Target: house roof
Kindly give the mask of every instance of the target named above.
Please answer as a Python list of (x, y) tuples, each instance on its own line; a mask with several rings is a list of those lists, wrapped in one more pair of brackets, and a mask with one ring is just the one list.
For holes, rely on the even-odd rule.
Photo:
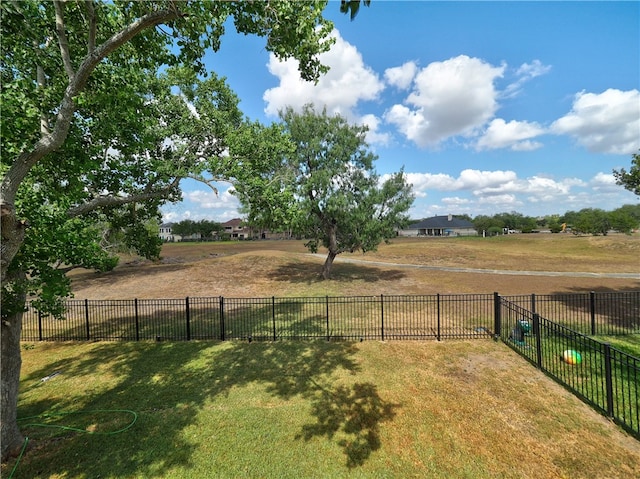
[(461, 219), (451, 216), (437, 216), (425, 219), (420, 222), (412, 224), (407, 229), (447, 229), (474, 228), (473, 223), (467, 220)]
[(244, 221), (239, 218), (235, 218), (221, 224), (224, 227), (238, 227), (242, 225), (243, 222)]

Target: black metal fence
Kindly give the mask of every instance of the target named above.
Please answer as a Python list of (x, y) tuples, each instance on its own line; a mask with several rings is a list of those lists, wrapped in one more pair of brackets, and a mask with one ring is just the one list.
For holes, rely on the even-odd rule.
[(92, 340), (186, 340), (209, 339), (223, 340), (240, 339), (265, 340), (298, 339), (354, 340), (365, 339), (437, 339), (485, 338), (500, 334), (499, 307), (502, 299), (580, 333), (591, 335), (610, 335), (640, 333), (640, 291), (634, 292), (507, 296), (501, 297), (497, 294), (448, 294), (397, 296), (228, 298), (222, 297), (170, 299), (95, 300), (67, 300), (64, 318), (57, 319), (30, 308), (24, 313), (22, 339), (26, 341)]
[(201, 340), (264, 340), (303, 339), (344, 340), (424, 340), (500, 338), (535, 365), (620, 424), (640, 438), (640, 360), (586, 335), (640, 334), (640, 292), (632, 292), (510, 296), (501, 297), (498, 293), (445, 295), (260, 298), (226, 298), (222, 297), (142, 300), (68, 300), (64, 317), (58, 320), (29, 307), (23, 317), (22, 341)]
[(640, 332), (640, 291), (622, 292), (597, 292), (593, 292), (541, 295), (503, 296), (506, 300), (561, 325), (586, 335), (606, 335), (610, 336)]
[[(500, 337), (508, 345), (557, 381), (571, 390), (585, 401), (610, 417), (635, 436), (640, 437), (640, 359), (625, 353), (611, 346), (542, 316), (504, 298), (501, 298), (499, 315), (501, 327)], [(638, 332), (636, 323), (632, 322), (636, 329), (630, 327), (629, 332)], [(616, 331), (620, 331), (620, 325), (616, 324)]]
[(197, 340), (202, 339), (233, 340), (323, 339), (327, 340), (406, 339), (491, 338), (494, 328), (495, 294), (442, 295), (437, 294), (414, 296), (302, 297), (280, 298), (226, 298), (222, 297), (142, 300), (67, 300), (66, 313), (62, 319), (46, 316), (31, 308), (24, 314), (22, 340), (27, 341), (93, 340)]

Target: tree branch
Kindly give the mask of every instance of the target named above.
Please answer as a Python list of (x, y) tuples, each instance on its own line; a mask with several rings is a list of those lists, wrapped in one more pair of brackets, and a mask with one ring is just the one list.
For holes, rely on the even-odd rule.
[(65, 30), (64, 15), (64, 7), (62, 2), (58, 0), (54, 0), (55, 12), (55, 16), (57, 36), (64, 67), (70, 82), (72, 81), (75, 74), (71, 61), (68, 41)]
[[(19, 187), (31, 168), (43, 157), (60, 147), (67, 137), (75, 109), (74, 98), (84, 87), (90, 75), (101, 61), (118, 48), (149, 27), (172, 20), (180, 16), (179, 12), (172, 10), (162, 10), (145, 15), (115, 34), (85, 57), (74, 76), (69, 78), (69, 82), (59, 106), (53, 131), (49, 134), (42, 135), (40, 139), (31, 150), (22, 152), (12, 164), (4, 177), (0, 186), (0, 201), (9, 204), (13, 204)], [(57, 9), (59, 2), (55, 2)]]
[(95, 50), (96, 35), (97, 27), (97, 23), (95, 11), (95, 6), (92, 0), (86, 0), (87, 14), (87, 20), (89, 28), (87, 47), (87, 53), (90, 54)]
[(83, 204), (71, 208), (67, 211), (67, 215), (71, 218), (77, 217), (88, 213), (100, 208), (110, 206), (117, 206), (154, 199), (163, 198), (169, 195), (174, 189), (178, 187), (181, 178), (177, 177), (169, 184), (162, 188), (154, 190), (146, 190), (140, 193), (124, 197), (114, 196), (99, 196)]

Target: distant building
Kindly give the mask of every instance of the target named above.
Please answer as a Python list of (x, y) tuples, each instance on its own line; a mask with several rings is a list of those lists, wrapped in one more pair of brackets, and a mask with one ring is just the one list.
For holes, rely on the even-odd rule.
[(174, 223), (164, 223), (160, 225), (159, 230), (159, 237), (165, 242), (170, 242), (177, 241), (176, 237), (172, 234), (172, 227)]
[[(221, 239), (221, 237), (238, 240), (253, 239), (292, 239), (291, 232), (273, 232), (269, 230), (257, 230), (248, 225), (241, 218), (235, 218), (221, 224), (222, 231), (213, 233), (213, 239)], [(201, 233), (197, 233), (184, 237), (180, 235), (174, 234), (172, 230), (174, 223), (162, 223), (159, 228), (159, 237), (165, 242), (196, 241), (202, 239)]]
[(223, 230), (223, 234), (229, 235), (230, 239), (247, 239), (251, 238), (251, 228), (245, 225), (243, 221), (239, 218), (235, 218), (224, 223), (222, 223)]
[(192, 241), (201, 239), (201, 233), (195, 233), (184, 237), (180, 235), (174, 234), (172, 230), (174, 223), (162, 223), (159, 228), (159, 236), (163, 242), (175, 242), (191, 240)]
[(417, 236), (441, 237), (452, 236), (473, 236), (478, 235), (473, 224), (467, 220), (456, 218), (450, 214), (446, 216), (435, 216), (410, 225), (405, 229), (399, 231), (397, 235), (406, 237)]

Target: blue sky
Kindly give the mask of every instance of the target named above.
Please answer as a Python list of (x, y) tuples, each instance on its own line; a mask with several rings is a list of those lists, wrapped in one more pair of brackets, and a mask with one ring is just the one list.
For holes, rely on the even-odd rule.
[[(402, 2), (374, 0), (369, 8), (363, 7), (354, 21), (339, 13), (339, 2), (330, 2), (324, 14), (335, 23), (336, 45), (320, 59), (332, 69), (315, 85), (300, 80), (295, 61), (280, 62), (264, 49), (265, 39), (238, 35), (229, 28), (219, 52), (206, 55), (206, 66), (225, 78), (241, 100), (240, 107), (248, 118), (266, 123), (278, 121), (277, 112), (289, 105), (297, 110), (310, 101), (355, 123), (369, 125), (368, 144), (378, 158), (375, 167), (382, 176), (404, 168), (416, 196), (410, 215), (414, 219), (446, 214), (488, 215), (513, 211), (532, 216), (562, 213), (589, 207), (610, 210), (626, 204), (637, 204), (639, 198), (616, 184), (611, 169), (629, 168), (632, 154), (640, 150), (640, 2)], [(209, 219), (222, 222), (240, 216), (238, 202), (229, 191), (230, 185), (220, 183), (218, 194), (191, 180), (183, 181), (183, 201), (163, 207), (164, 221)]]

